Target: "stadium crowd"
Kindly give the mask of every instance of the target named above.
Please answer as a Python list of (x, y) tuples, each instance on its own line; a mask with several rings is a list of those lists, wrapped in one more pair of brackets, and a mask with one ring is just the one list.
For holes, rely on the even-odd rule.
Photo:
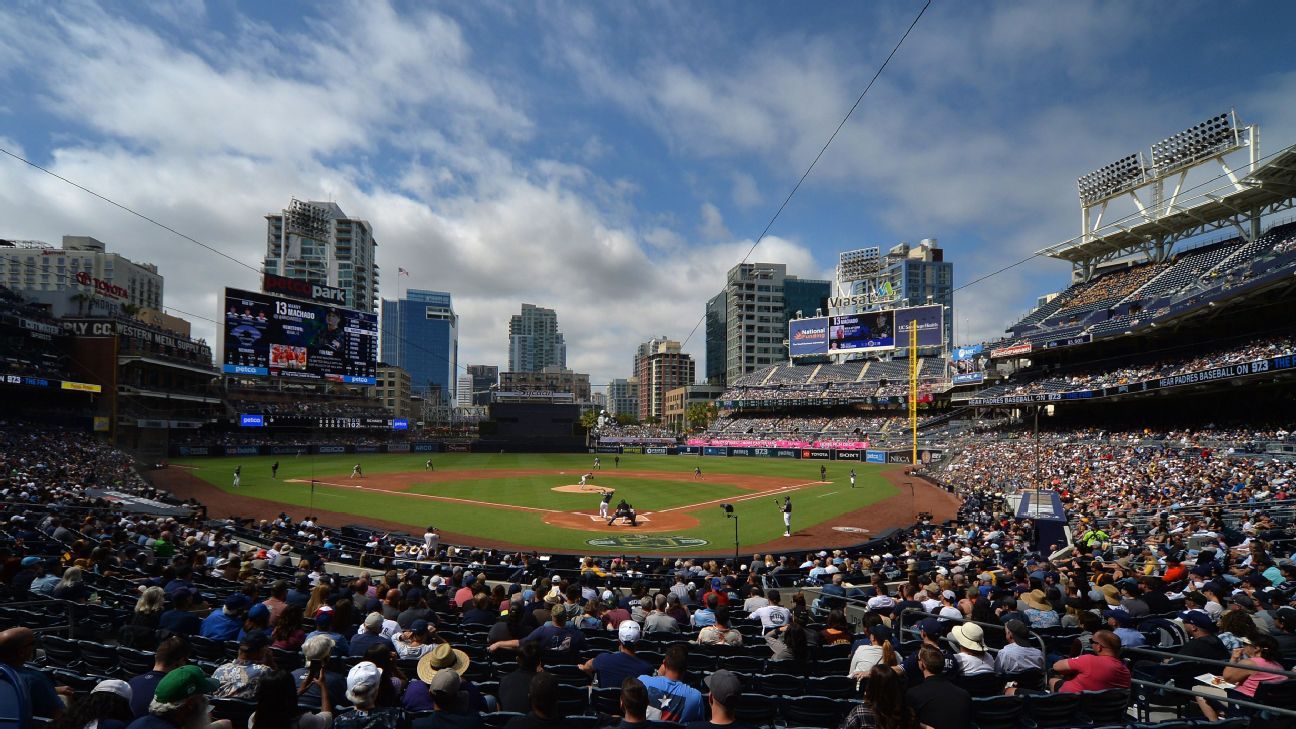
[[(1034, 441), (985, 431), (962, 440), (958, 457), (929, 475), (965, 498), (952, 524), (920, 523), (898, 539), (863, 549), (727, 560), (588, 558), (566, 570), (539, 556), (443, 546), (432, 528), (421, 538), (386, 534), (348, 535), (309, 518), (213, 523), (193, 517), (125, 513), (87, 494), (95, 486), (156, 498), (127, 455), (81, 435), (8, 423), (0, 432), (4, 503), (0, 518), (0, 571), (9, 599), (54, 598), (80, 609), (111, 612), (108, 634), (88, 643), (34, 633), (1, 604), (0, 658), (26, 685), (36, 714), (79, 729), (93, 721), (150, 729), (207, 727), (209, 714), (253, 727), (273, 720), (319, 727), (479, 726), (487, 714), (514, 727), (577, 725), (568, 715), (601, 713), (633, 727), (647, 718), (712, 726), (768, 708), (791, 720), (817, 707), (818, 725), (968, 727), (980, 697), (1019, 695), (1024, 703), (1061, 692), (1108, 691), (1123, 715), (1133, 675), (1166, 678), (1160, 663), (1123, 650), (1159, 642), (1162, 629), (1177, 636), (1179, 654), (1233, 660), (1225, 672), (1239, 697), (1263, 698), (1286, 676), (1264, 672), (1296, 661), (1296, 568), (1290, 560), (1291, 464), (1207, 449), (1195, 441), (1258, 435), (1237, 429), (1169, 433), (1084, 431), (1041, 435), (1038, 477)], [(1056, 544), (1033, 544), (1031, 526), (1006, 514), (1003, 493), (1041, 479), (1063, 492), (1078, 537), (1074, 548), (1054, 556)], [(328, 564), (361, 553), (377, 558), (377, 569), (342, 572)], [(1192, 704), (1208, 719), (1229, 711), (1211, 694)], [(91, 644), (117, 643), (109, 664)], [(1088, 712), (1104, 708), (1096, 694), (1084, 694)], [(785, 696), (776, 709), (760, 697)]]

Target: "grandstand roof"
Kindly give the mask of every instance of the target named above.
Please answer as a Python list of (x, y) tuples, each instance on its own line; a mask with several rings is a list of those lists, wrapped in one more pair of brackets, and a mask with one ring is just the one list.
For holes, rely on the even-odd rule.
[(1176, 200), (1173, 196), (1158, 209), (1150, 206), (1141, 213), (1108, 224), (1091, 233), (1081, 235), (1035, 253), (1077, 263), (1098, 259), (1108, 259), (1145, 251), (1149, 243), (1163, 239), (1166, 245), (1211, 231), (1240, 225), (1239, 218), (1270, 214), (1296, 206), (1296, 144), (1284, 149), (1256, 168), (1252, 174), (1235, 182), (1229, 180), (1221, 186), (1182, 201)]

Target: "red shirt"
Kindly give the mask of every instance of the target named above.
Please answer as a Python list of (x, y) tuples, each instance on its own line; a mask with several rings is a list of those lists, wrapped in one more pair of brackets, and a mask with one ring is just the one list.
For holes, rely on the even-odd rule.
[(1162, 579), (1166, 583), (1172, 583), (1180, 581), (1186, 578), (1188, 569), (1181, 564), (1168, 567)]
[(699, 605), (706, 605), (706, 596), (713, 594), (717, 596), (717, 607), (722, 606), (727, 606), (729, 603), (729, 599), (727, 591), (719, 591), (719, 592), (708, 590), (699, 599)]
[(1068, 665), (1071, 670), (1077, 672), (1076, 676), (1062, 684), (1059, 691), (1064, 692), (1097, 691), (1115, 688), (1131, 688), (1131, 676), (1129, 670), (1120, 660), (1113, 657), (1085, 654), (1075, 658), (1068, 659)]

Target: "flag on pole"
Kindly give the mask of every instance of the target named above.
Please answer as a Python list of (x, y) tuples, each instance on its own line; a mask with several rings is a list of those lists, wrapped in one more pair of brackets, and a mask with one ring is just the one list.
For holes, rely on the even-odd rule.
[(404, 268), (398, 267), (398, 276), (408, 276), (410, 275), (408, 271)]

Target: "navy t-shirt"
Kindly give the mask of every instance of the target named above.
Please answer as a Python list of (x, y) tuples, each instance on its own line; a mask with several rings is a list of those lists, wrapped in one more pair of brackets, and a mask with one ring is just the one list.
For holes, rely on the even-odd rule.
[(132, 678), (129, 682), (132, 692), (132, 698), (130, 704), (133, 715), (138, 718), (147, 714), (150, 703), (154, 696), (157, 685), (166, 673), (161, 671), (152, 670)]
[(593, 666), (596, 674), (597, 686), (605, 688), (620, 688), (624, 679), (652, 673), (653, 668), (648, 663), (636, 657), (620, 651), (599, 654), (593, 661)]
[(551, 623), (547, 623), (533, 631), (525, 640), (530, 641), (536, 641), (542, 650), (563, 651), (577, 652), (584, 649), (586, 642), (585, 636), (578, 630), (569, 626), (560, 627)]

